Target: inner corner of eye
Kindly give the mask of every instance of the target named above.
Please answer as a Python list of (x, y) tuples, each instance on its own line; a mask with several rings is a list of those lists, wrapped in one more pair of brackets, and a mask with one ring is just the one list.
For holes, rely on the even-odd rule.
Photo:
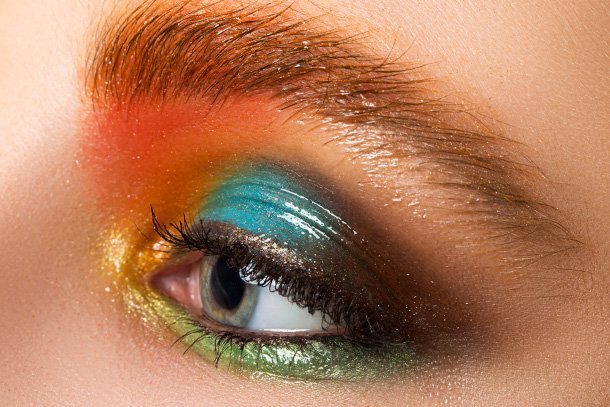
[(286, 297), (279, 294), (274, 283), (263, 287), (247, 277), (248, 265), (244, 268), (235, 267), (230, 259), (214, 255), (206, 255), (165, 268), (151, 278), (151, 285), (159, 292), (177, 303), (204, 325), (208, 323), (215, 326), (210, 329), (225, 330), (238, 330), (279, 335), (311, 334), (326, 332), (334, 328), (324, 322), (323, 314), (319, 311), (311, 313), (305, 308), (299, 306)]

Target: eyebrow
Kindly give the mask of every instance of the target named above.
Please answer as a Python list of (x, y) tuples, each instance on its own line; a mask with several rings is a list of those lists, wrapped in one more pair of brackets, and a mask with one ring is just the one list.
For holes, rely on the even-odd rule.
[[(562, 225), (558, 211), (549, 205), (535, 192), (544, 182), (544, 178), (516, 143), (483, 125), (463, 107), (432, 95), (433, 80), (425, 75), (422, 65), (404, 63), (401, 57), (380, 56), (368, 50), (364, 34), (349, 35), (326, 25), (321, 18), (304, 18), (289, 7), (278, 10), (277, 5), (234, 7), (223, 1), (206, 6), (194, 1), (165, 2), (150, 0), (127, 11), (114, 13), (100, 25), (88, 54), (85, 83), (95, 108), (118, 104), (202, 100), (218, 106), (234, 98), (259, 94), (271, 94), (280, 109), (328, 120), (329, 128), (340, 129), (335, 139), (356, 145), (357, 154), (374, 156), (382, 150), (394, 157), (405, 157), (415, 164), (408, 172), (419, 181), (417, 188), (443, 198), (429, 204), (443, 202), (455, 221), (491, 230), (506, 249), (507, 257), (530, 264), (577, 247), (579, 243), (568, 228)], [(455, 116), (464, 119), (465, 126), (453, 125)], [(362, 134), (369, 136), (369, 142), (362, 142)]]

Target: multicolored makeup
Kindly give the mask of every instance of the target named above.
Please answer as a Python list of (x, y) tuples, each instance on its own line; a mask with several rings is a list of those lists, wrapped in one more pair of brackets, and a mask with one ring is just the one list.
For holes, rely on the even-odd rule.
[[(360, 95), (378, 95), (372, 84), (386, 84), (394, 71), (379, 72), (381, 59), (367, 58), (361, 70), (354, 65), (345, 41), (331, 32), (311, 37), (297, 24), (278, 31), (272, 28), (280, 15), (260, 17), (242, 10), (226, 21), (241, 21), (227, 30), (195, 13), (197, 25), (211, 23), (210, 47), (188, 46), (187, 58), (161, 64), (147, 64), (180, 50), (178, 43), (152, 57), (149, 51), (155, 49), (139, 39), (125, 42), (119, 39), (130, 30), (117, 24), (104, 33), (108, 45), (97, 50), (92, 60), (104, 62), (89, 70), (89, 86), (95, 107), (91, 131), (87, 131), (80, 161), (90, 174), (107, 228), (95, 253), (102, 252), (111, 292), (117, 292), (138, 318), (155, 327), (171, 326), (201, 355), (220, 364), (243, 367), (245, 371), (304, 378), (371, 377), (397, 367), (410, 366), (413, 356), (399, 318), (390, 305), (396, 302), (381, 275), (382, 262), (368, 244), (363, 231), (357, 231), (341, 216), (343, 203), (300, 169), (294, 142), (307, 132), (308, 144), (333, 121), (339, 133), (350, 123), (335, 119), (349, 116), (331, 114), (353, 105), (337, 75), (356, 78), (358, 107), (368, 111), (373, 106)], [(234, 45), (238, 58), (249, 38), (269, 39), (280, 46), (270, 66), (255, 54), (236, 65), (222, 64), (227, 43)], [(143, 25), (153, 32), (167, 20), (150, 20), (146, 7), (132, 15), (139, 33)], [(156, 240), (150, 220), (149, 207), (155, 207), (154, 228), (161, 237)], [(276, 164), (288, 155), (292, 169)], [(239, 41), (225, 40), (228, 33), (240, 34)], [(342, 147), (328, 145), (327, 133), (321, 143), (329, 149)], [(294, 60), (282, 57), (292, 48)], [(249, 34), (270, 28), (264, 36)], [(185, 214), (196, 214), (175, 224)], [(280, 61), (287, 69), (275, 70)], [(349, 57), (342, 64), (338, 55)], [(222, 52), (209, 54), (211, 47)], [(174, 10), (178, 15), (189, 8)]]
[[(312, 379), (379, 377), (391, 370), (413, 365), (413, 350), (393, 335), (388, 309), (379, 305), (391, 302), (378, 276), (364, 236), (343, 219), (333, 193), (305, 171), (253, 157), (269, 156), (280, 129), (287, 131), (280, 113), (265, 110), (262, 103), (227, 105), (215, 112), (200, 106), (164, 108), (161, 116), (155, 108), (142, 107), (133, 112), (107, 110), (95, 123), (105, 138), (84, 146), (83, 161), (97, 184), (101, 206), (112, 213), (110, 227), (97, 247), (103, 254), (102, 269), (107, 272), (109, 293), (119, 295), (132, 313), (154, 330), (169, 327), (204, 359), (251, 374)], [(186, 219), (190, 234), (183, 236), (161, 234), (164, 239), (155, 239), (150, 220), (150, 204), (155, 208), (157, 226), (169, 225), (187, 214), (197, 214)], [(220, 301), (214, 295), (230, 281), (237, 282), (237, 290)], [(171, 293), (159, 281), (174, 272), (171, 284), (180, 289)], [(184, 275), (200, 282), (194, 288), (185, 283)], [(230, 271), (231, 280), (223, 277), (221, 270)], [(196, 294), (190, 297), (175, 292)]]
[(212, 361), (257, 373), (312, 379), (331, 378), (368, 378), (414, 363), (414, 354), (408, 346), (391, 339), (393, 332), (382, 319), (387, 315), (378, 315), (381, 303), (371, 298), (385, 300), (382, 288), (369, 269), (372, 265), (363, 237), (323, 202), (328, 200), (328, 191), (315, 186), (314, 181), (282, 165), (254, 164), (239, 166), (226, 175), (209, 194), (192, 224), (185, 223), (166, 227), (156, 223), (157, 232), (178, 252), (186, 250), (203, 252), (204, 257), (172, 266), (156, 275), (152, 282), (164, 295), (175, 300), (191, 313), (177, 318), (175, 305), (172, 313), (159, 313), (193, 350)]
[[(146, 103), (125, 105), (109, 103), (90, 113), (83, 129), (83, 139), (77, 158), (77, 165), (85, 171), (95, 197), (101, 225), (100, 238), (93, 249), (94, 258), (101, 258), (101, 269), (105, 275), (107, 291), (124, 299), (131, 311), (148, 313), (148, 306), (141, 294), (146, 291), (145, 276), (154, 268), (164, 264), (166, 257), (159, 253), (151, 240), (150, 205), (156, 206), (161, 221), (171, 221), (179, 218), (185, 213), (193, 213), (201, 204), (202, 196), (213, 186), (219, 164), (247, 158), (249, 154), (259, 154), (275, 142), (279, 134), (277, 121), (282, 119), (263, 96), (253, 98), (244, 98), (218, 108), (202, 102)], [(148, 314), (145, 318), (149, 322), (153, 320)]]

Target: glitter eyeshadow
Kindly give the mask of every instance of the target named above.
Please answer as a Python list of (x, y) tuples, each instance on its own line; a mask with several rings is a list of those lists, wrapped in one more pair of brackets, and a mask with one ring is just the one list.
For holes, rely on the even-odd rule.
[[(363, 265), (362, 255), (357, 253), (359, 234), (324, 202), (329, 196), (320, 198), (327, 190), (314, 186), (314, 182), (292, 170), (273, 165), (242, 165), (221, 178), (206, 197), (196, 219), (206, 222), (217, 222), (234, 227), (237, 235), (242, 231), (263, 241), (288, 249), (291, 253), (324, 270), (346, 269), (357, 275), (355, 268)], [(186, 344), (205, 359), (226, 367), (257, 375), (288, 377), (303, 379), (352, 379), (381, 377), (393, 370), (414, 365), (415, 356), (408, 345), (395, 344), (387, 347), (369, 348), (339, 338), (313, 339), (302, 337), (296, 342), (287, 340), (255, 341), (229, 347), (218, 356), (218, 338), (212, 333), (200, 332), (182, 308), (159, 297), (157, 314), (166, 320), (177, 335), (183, 336)], [(349, 279), (349, 274), (342, 274), (343, 279)], [(334, 277), (329, 270), (329, 279)]]
[[(387, 379), (406, 372), (412, 372), (418, 365), (418, 360), (411, 347), (404, 344), (397, 344), (381, 348), (366, 348), (340, 339), (328, 341), (309, 340), (305, 339), (298, 342), (278, 341), (263, 343), (249, 342), (243, 346), (235, 345), (228, 348), (218, 357), (218, 346), (223, 347), (213, 335), (202, 333), (188, 335), (197, 327), (185, 318), (179, 318), (171, 327), (177, 335), (185, 335), (185, 343), (196, 353), (212, 363), (217, 363), (219, 367), (257, 378), (277, 378), (307, 380), (364, 380)], [(168, 313), (174, 315), (183, 311), (174, 309)], [(169, 311), (174, 304), (165, 304)]]

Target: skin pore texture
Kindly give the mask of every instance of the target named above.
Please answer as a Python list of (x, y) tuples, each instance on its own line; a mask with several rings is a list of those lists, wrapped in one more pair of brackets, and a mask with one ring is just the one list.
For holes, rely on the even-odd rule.
[[(493, 163), (507, 156), (506, 175), (512, 180), (501, 191), (536, 203), (526, 207), (498, 206), (486, 217), (454, 204), (459, 193), (436, 196), (437, 187), (422, 187), (421, 178), (404, 176), (404, 168), (421, 168), (423, 147), (402, 155), (397, 166), (378, 158), (389, 151), (380, 139), (345, 137), (343, 143), (331, 142), (344, 119), (323, 126), (310, 111), (279, 110), (273, 80), (250, 95), (230, 98), (219, 109), (196, 98), (160, 105), (139, 95), (126, 110), (105, 93), (92, 108), (92, 82), (88, 65), (105, 18), (134, 8), (121, 2), (58, 0), (48, 2), (6, 1), (0, 7), (0, 132), (4, 147), (0, 151), (0, 223), (5, 231), (0, 289), (0, 366), (0, 391), (7, 404), (182, 405), (205, 404), (319, 404), (372, 405), (479, 404), (598, 405), (607, 400), (608, 364), (608, 289), (610, 214), (609, 113), (609, 9), (601, 2), (550, 2), (491, 6), (486, 2), (298, 1), (287, 19), (321, 16), (320, 27), (344, 27), (348, 33), (368, 33), (347, 50), (381, 58), (393, 55), (411, 67), (427, 65), (408, 79), (435, 78), (423, 86), (426, 99), (445, 96), (457, 113), (443, 105), (442, 123), (478, 134), (493, 135), (493, 148), (469, 149)], [(227, 174), (219, 163), (247, 163), (260, 159), (310, 170), (333, 189), (332, 202), (350, 202), (339, 206), (340, 214), (391, 262), (414, 278), (388, 271), (385, 277), (411, 308), (423, 311), (429, 323), (412, 332), (420, 353), (430, 360), (417, 368), (358, 381), (320, 381), (255, 378), (217, 367), (186, 349), (147, 307), (145, 277), (168, 259), (151, 247), (159, 241), (151, 229), (150, 204), (164, 223), (178, 221), (184, 213), (197, 213), (203, 197)], [(541, 235), (522, 228), (504, 239), (494, 239), (509, 224), (496, 221), (496, 209), (512, 218), (546, 225)], [(545, 176), (514, 177), (527, 164), (526, 155)], [(461, 200), (494, 202), (483, 188)], [(448, 183), (446, 164), (430, 181)], [(384, 101), (365, 89), (377, 106)], [(500, 134), (520, 144), (502, 143)], [(117, 93), (128, 90), (125, 77)], [(420, 303), (413, 293), (427, 295)], [(196, 136), (205, 131), (205, 144)], [(363, 126), (354, 119), (348, 126)]]

